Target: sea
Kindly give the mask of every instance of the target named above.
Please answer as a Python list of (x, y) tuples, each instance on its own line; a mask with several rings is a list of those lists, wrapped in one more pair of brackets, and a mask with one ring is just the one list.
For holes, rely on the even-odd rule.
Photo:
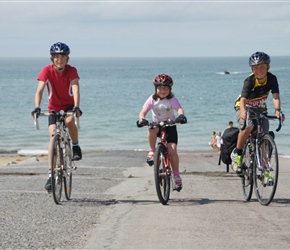
[[(170, 75), (174, 79), (173, 92), (185, 111), (188, 123), (177, 127), (179, 136), (178, 149), (188, 151), (212, 151), (208, 143), (214, 130), (223, 132), (231, 119), (237, 125), (235, 116), (234, 103), (241, 91), (244, 80), (251, 72), (248, 62), (248, 57), (212, 57), (180, 58), (77, 58), (71, 57), (69, 63), (77, 68), (80, 78), (81, 103), (80, 107), (84, 114), (80, 119), (79, 142), (83, 151), (88, 152), (107, 150), (133, 150), (148, 151), (147, 128), (137, 128), (136, 123), (140, 111), (145, 101), (154, 91), (152, 80), (157, 75), (163, 73)], [(39, 154), (47, 151), (48, 141), (47, 117), (39, 117), (40, 130), (36, 130), (30, 113), (34, 108), (34, 97), (37, 86), (37, 77), (43, 67), (51, 63), (49, 57), (46, 58), (0, 58), (0, 97), (1, 101), (0, 116), (0, 154)], [(273, 56), (271, 62), (271, 72), (277, 76), (280, 88), (280, 94), (283, 112), (285, 113), (286, 119), (281, 130), (277, 133), (278, 120), (270, 121), (270, 128), (274, 131), (279, 154), (286, 157), (290, 156), (289, 129), (289, 123), (287, 117), (290, 112), (290, 91), (289, 87), (290, 71), (290, 57)], [(44, 91), (41, 107), (42, 111), (47, 111), (47, 91)], [(274, 113), (274, 109), (271, 94), (268, 99), (269, 113)], [(151, 113), (148, 113), (147, 118), (151, 120)], [(225, 69), (231, 74), (224, 74)]]

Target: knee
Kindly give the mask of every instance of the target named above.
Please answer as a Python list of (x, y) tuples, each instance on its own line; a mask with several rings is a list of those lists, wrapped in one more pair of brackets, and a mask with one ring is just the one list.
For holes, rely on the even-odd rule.
[(175, 145), (169, 145), (168, 148), (168, 153), (172, 156), (177, 155), (177, 149)]

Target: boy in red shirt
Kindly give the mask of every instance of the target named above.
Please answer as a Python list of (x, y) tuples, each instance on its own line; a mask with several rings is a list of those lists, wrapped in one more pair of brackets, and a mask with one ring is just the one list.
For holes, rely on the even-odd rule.
[[(40, 114), (41, 110), (40, 106), (44, 89), (47, 87), (49, 101), (48, 102), (48, 112), (52, 111), (59, 112), (60, 110), (76, 112), (78, 117), (82, 115), (82, 112), (79, 108), (80, 102), (79, 79), (80, 79), (76, 68), (69, 65), (68, 63), (70, 51), (69, 47), (64, 43), (59, 42), (52, 45), (50, 49), (51, 60), (53, 64), (44, 67), (37, 78), (38, 82), (38, 87), (35, 96), (35, 108), (32, 112), (32, 115), (36, 114)], [(73, 149), (73, 159), (76, 161), (81, 160), (82, 156), (81, 148), (78, 143), (78, 130), (74, 122), (74, 116), (68, 116), (65, 121), (67, 127), (72, 141)], [(48, 126), (50, 137), (50, 144), (48, 150), (48, 157), (50, 160), (52, 141), (56, 126), (55, 116), (49, 116), (48, 121)], [(45, 190), (51, 190), (51, 179), (50, 162), (49, 165), (49, 178), (45, 186)]]

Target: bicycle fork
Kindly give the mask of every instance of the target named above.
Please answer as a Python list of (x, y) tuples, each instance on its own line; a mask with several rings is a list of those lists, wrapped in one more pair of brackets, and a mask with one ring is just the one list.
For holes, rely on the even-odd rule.
[(161, 164), (161, 165), (163, 169), (159, 169), (161, 170), (160, 175), (163, 179), (164, 178), (167, 176), (171, 176), (170, 160), (169, 156), (167, 152), (163, 152), (163, 154), (161, 156), (161, 160), (164, 164), (165, 165)]

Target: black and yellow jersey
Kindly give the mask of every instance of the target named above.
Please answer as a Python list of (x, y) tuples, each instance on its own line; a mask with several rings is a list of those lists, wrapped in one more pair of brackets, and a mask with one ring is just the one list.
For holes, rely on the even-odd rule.
[(267, 98), (271, 90), (272, 94), (276, 93), (279, 93), (279, 89), (278, 82), (276, 76), (269, 72), (267, 74), (267, 79), (265, 83), (261, 84), (260, 84), (256, 78), (253, 73), (248, 77), (245, 79), (242, 91), (241, 93), (236, 100), (234, 108), (237, 109), (240, 107), (240, 100), (243, 96), (246, 100), (246, 104), (255, 107), (267, 108), (266, 101)]

